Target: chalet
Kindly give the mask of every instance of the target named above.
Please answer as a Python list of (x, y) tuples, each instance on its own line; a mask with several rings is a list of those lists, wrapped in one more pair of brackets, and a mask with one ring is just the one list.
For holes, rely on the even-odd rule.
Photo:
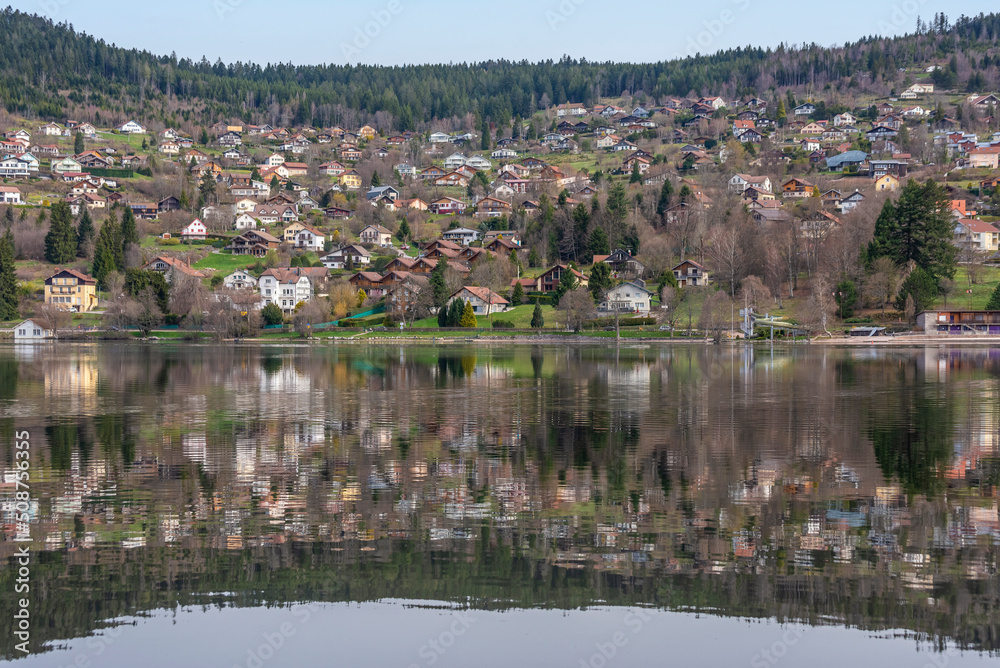
[(802, 198), (812, 196), (815, 190), (815, 185), (810, 182), (800, 178), (791, 178), (782, 185), (782, 196), (788, 198)]
[(207, 227), (201, 220), (197, 218), (183, 229), (180, 236), (183, 241), (205, 240), (207, 233)]
[(242, 145), (242, 138), (239, 132), (230, 131), (223, 134), (218, 137), (218, 143), (222, 146), (233, 147)]
[(250, 229), (256, 229), (258, 222), (251, 214), (243, 212), (236, 216), (233, 229), (239, 231)]
[(257, 287), (258, 281), (251, 273), (241, 269), (235, 271), (223, 278), (223, 284), (227, 289), (244, 290), (251, 290)]
[(368, 266), (371, 262), (371, 255), (366, 249), (359, 245), (352, 244), (333, 251), (320, 258), (324, 266), (331, 270), (350, 269), (358, 268)]
[(130, 203), (129, 207), (132, 211), (134, 216), (138, 219), (151, 220), (155, 220), (158, 216), (159, 211), (157, 205), (153, 203), (141, 202), (137, 203)]
[(477, 202), (476, 207), (476, 215), (480, 217), (485, 217), (492, 218), (510, 214), (512, 210), (511, 204), (503, 200), (492, 197), (486, 197)]
[(141, 134), (146, 132), (146, 129), (135, 121), (131, 120), (126, 123), (118, 127), (117, 131), (122, 134)]
[(44, 303), (56, 306), (61, 310), (81, 313), (89, 311), (96, 307), (98, 302), (95, 279), (81, 272), (70, 269), (62, 269), (44, 280)]
[(340, 175), (340, 184), (347, 189), (352, 190), (360, 189), (362, 185), (362, 181), (361, 177), (356, 170), (351, 169)]
[(468, 228), (460, 227), (445, 231), (442, 236), (446, 240), (462, 244), (460, 245), (467, 246), (479, 239), (479, 231)]
[(755, 187), (764, 190), (768, 192), (772, 192), (772, 184), (768, 176), (754, 176), (747, 174), (741, 174), (737, 173), (728, 181), (730, 190), (737, 192), (742, 192), (750, 187)]
[(559, 286), (564, 273), (569, 272), (572, 274), (577, 286), (582, 287), (587, 287), (589, 283), (589, 278), (574, 268), (562, 264), (558, 264), (543, 272), (535, 281), (535, 291), (547, 293), (555, 291)]
[(464, 213), (466, 206), (463, 201), (449, 197), (444, 197), (429, 203), (428, 208), (432, 213), (446, 215), (452, 215)]
[(182, 275), (198, 279), (206, 278), (205, 274), (193, 268), (181, 259), (168, 256), (158, 256), (145, 264), (142, 269), (148, 271), (154, 271), (163, 274), (165, 279), (168, 283), (172, 283), (177, 277)]
[(765, 137), (764, 134), (755, 128), (747, 128), (739, 136), (740, 143), (751, 143), (758, 144), (762, 142)]
[(958, 220), (954, 229), (954, 243), (958, 246), (984, 252), (995, 253), (1000, 249), (1000, 231), (993, 224), (976, 219), (967, 218)]
[(858, 190), (855, 190), (855, 192), (843, 198), (842, 199), (840, 209), (842, 213), (848, 213), (861, 204), (865, 200), (865, 195)]
[(399, 191), (395, 188), (391, 186), (381, 186), (377, 187), (372, 187), (366, 194), (366, 199), (370, 202), (374, 202), (386, 198), (395, 201), (399, 196)]
[(677, 281), (679, 287), (699, 287), (708, 285), (710, 276), (706, 268), (699, 263), (692, 260), (685, 260), (671, 269), (672, 273)]
[(320, 251), (324, 248), (325, 240), (325, 235), (317, 229), (299, 222), (294, 222), (283, 231), (282, 236), (283, 241), (290, 244), (296, 248), (318, 251)]
[(242, 234), (234, 238), (227, 248), (231, 251), (233, 255), (248, 255), (260, 258), (265, 256), (271, 250), (277, 249), (281, 243), (279, 239), (264, 231), (252, 229), (246, 231)]
[(339, 176), (346, 172), (348, 168), (336, 161), (330, 161), (321, 164), (319, 167), (319, 173), (323, 175), (334, 176)]
[(395, 165), (394, 170), (398, 173), (401, 178), (415, 178), (417, 175), (417, 168), (406, 163), (402, 163)]
[(896, 137), (898, 135), (898, 131), (884, 125), (876, 125), (870, 130), (866, 132), (866, 138), (870, 141), (874, 141), (883, 140)]
[(869, 173), (871, 178), (878, 179), (887, 174), (890, 174), (900, 179), (905, 177), (907, 173), (908, 162), (893, 159), (889, 160), (873, 160), (869, 161)]

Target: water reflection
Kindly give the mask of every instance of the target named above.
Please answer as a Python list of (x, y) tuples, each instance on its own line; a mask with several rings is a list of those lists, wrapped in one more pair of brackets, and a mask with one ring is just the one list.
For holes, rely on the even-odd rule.
[[(13, 554), (14, 429), (31, 432), (33, 570), (36, 641), (84, 637), (108, 619), (147, 610), (202, 603), (243, 606), (300, 601), (370, 601), (387, 598), (457, 601), (482, 609), (644, 604), (674, 610), (884, 629), (904, 628), (982, 651), (997, 648), (998, 443), (997, 407), (1000, 355), (989, 349), (763, 349), (712, 347), (465, 347), (100, 345), (0, 348), (3, 556)], [(0, 574), (0, 605), (13, 610), (12, 569)], [(13, 657), (13, 639), (3, 638), (3, 656)]]

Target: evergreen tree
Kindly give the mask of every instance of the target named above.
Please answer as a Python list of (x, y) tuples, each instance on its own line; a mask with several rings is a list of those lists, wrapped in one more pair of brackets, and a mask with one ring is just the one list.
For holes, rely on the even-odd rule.
[(209, 136), (206, 128), (202, 127), (200, 137), (199, 143), (204, 146), (207, 146), (209, 142)]
[(77, 256), (77, 242), (76, 233), (72, 224), (72, 216), (69, 203), (64, 200), (58, 200), (52, 205), (50, 229), (45, 238), (45, 257), (48, 262), (55, 264), (66, 264), (72, 262)]
[[(201, 178), (199, 185), (199, 194), (200, 200), (206, 204), (212, 202), (216, 191), (216, 183), (215, 178), (211, 171), (206, 171)], [(274, 182), (272, 182), (272, 189), (274, 186)]]
[(463, 328), (475, 328), (477, 325), (477, 321), (471, 301), (465, 301), (460, 322), (460, 326)]
[[(122, 250), (122, 257), (124, 257), (125, 252), (131, 244), (139, 245), (139, 238), (136, 220), (131, 207), (125, 207), (119, 230), (120, 242)], [(120, 268), (124, 269), (124, 264), (120, 264)]]
[(912, 298), (915, 309), (915, 313), (919, 313), (929, 307), (937, 296), (939, 289), (939, 283), (936, 277), (924, 269), (918, 266), (909, 275), (900, 288), (897, 299), (896, 306), (900, 311), (905, 308), (907, 297)]
[(15, 250), (14, 239), (11, 227), (7, 226), (6, 230), (0, 241), (0, 321), (15, 320), (18, 316), (18, 285), (15, 272)]
[(374, 170), (371, 179), (371, 187), (374, 188), (380, 187), (382, 185), (380, 176), (377, 170)]
[(77, 257), (86, 257), (86, 252), (95, 235), (94, 226), (87, 207), (84, 207), (83, 213), (77, 227)]
[(993, 292), (988, 302), (984, 309), (993, 311), (1000, 310), (1000, 283), (997, 287)]
[(544, 319), (541, 307), (537, 299), (536, 300), (530, 324), (531, 328), (536, 329), (540, 329), (544, 327)]
[(410, 238), (411, 232), (407, 219), (404, 216), (400, 221), (400, 223), (396, 233), (396, 236), (399, 241), (405, 243), (406, 239)]
[(449, 296), (445, 278), (445, 273), (448, 265), (446, 259), (443, 255), (438, 258), (438, 262), (430, 275), (429, 281), (432, 291), (433, 301), (436, 306), (443, 307)]
[(613, 285), (611, 266), (604, 262), (598, 262), (593, 266), (589, 280), (589, 288), (596, 302), (603, 299), (604, 295)]
[(14, 214), (12, 206), (6, 206), (4, 214), (4, 221), (7, 226), (10, 226), (14, 221)]
[(449, 310), (448, 306), (440, 306), (438, 309), (437, 319), (438, 327), (440, 328), (444, 328), (448, 326)]
[(638, 160), (633, 161), (633, 166), (630, 177), (629, 182), (631, 184), (636, 184), (641, 183), (642, 179)]
[(98, 282), (99, 288), (103, 290), (108, 289), (105, 280), (109, 273), (122, 270), (119, 255), (121, 251), (120, 233), (114, 211), (102, 225), (97, 237), (92, 264), (91, 274)]
[(254, 166), (250, 176), (251, 180), (256, 181), (261, 181), (261, 175), (259, 170), (257, 166)]
[(658, 198), (656, 210), (657, 215), (662, 217), (670, 206), (670, 201), (673, 194), (673, 185), (669, 178), (665, 178)]
[(878, 257), (888, 256), (900, 267), (912, 260), (920, 267), (926, 270), (934, 279), (951, 278), (955, 273), (958, 249), (952, 242), (953, 232), (947, 194), (941, 186), (929, 179), (923, 186), (911, 179), (903, 189), (899, 199), (894, 205), (887, 201), (876, 222), (874, 235), (866, 253), (867, 262), (871, 262)]
[(456, 298), (451, 301), (447, 319), (447, 327), (459, 327), (461, 322), (464, 309), (464, 300)]
[(190, 200), (187, 193), (185, 189), (183, 189), (179, 198), (179, 203), (180, 209), (185, 211), (190, 210)]
[(520, 281), (517, 281), (512, 291), (510, 300), (513, 306), (518, 306), (524, 303), (525, 295), (523, 287)]
[(80, 132), (76, 132), (74, 139), (74, 154), (79, 155), (85, 151), (85, 142), (83, 134)]
[(552, 304), (557, 307), (561, 299), (566, 293), (571, 291), (576, 288), (578, 282), (571, 268), (567, 267), (562, 270), (559, 282), (552, 294)]
[(592, 256), (597, 255), (606, 255), (610, 254), (610, 246), (607, 234), (600, 226), (596, 226), (591, 233), (587, 243), (587, 249)]
[(777, 122), (780, 126), (784, 126), (787, 120), (787, 113), (785, 105), (784, 100), (779, 100), (777, 109), (776, 118)]

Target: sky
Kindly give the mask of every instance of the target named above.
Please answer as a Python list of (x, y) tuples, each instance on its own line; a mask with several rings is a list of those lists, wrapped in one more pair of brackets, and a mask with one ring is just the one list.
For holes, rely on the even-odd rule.
[[(680, 3), (612, 3), (595, 0), (508, 0), (499, 4), (452, 0), (357, 0), (350, 2), (307, 0), (285, 3), (268, 0), (173, 0), (169, 2), (138, 2), (122, 0), (29, 0), (9, 2), (13, 8), (72, 24), (74, 28), (123, 47), (144, 49), (155, 54), (230, 62), (314, 64), (370, 64), (459, 63), (496, 59), (540, 61), (568, 56), (596, 61), (654, 62), (741, 46), (816, 43), (827, 47), (875, 34), (886, 35), (913, 32), (918, 15), (926, 21), (941, 11), (953, 21), (957, 16), (953, 2), (934, 0), (889, 0), (883, 3), (845, 0), (827, 5), (796, 5), (770, 0), (709, 0)], [(962, 0), (961, 11), (969, 15), (996, 10), (996, 1)]]

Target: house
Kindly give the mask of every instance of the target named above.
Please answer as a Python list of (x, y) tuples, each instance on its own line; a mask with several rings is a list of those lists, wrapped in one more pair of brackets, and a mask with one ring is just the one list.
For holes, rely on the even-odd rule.
[(440, 187), (452, 187), (456, 186), (461, 187), (469, 186), (470, 178), (457, 171), (455, 171), (444, 175), (434, 180), (433, 185)]
[(1000, 165), (1000, 146), (989, 146), (987, 147), (980, 147), (970, 150), (967, 155), (966, 161), (968, 166), (972, 168), (987, 168), (996, 170)]
[(131, 120), (117, 128), (117, 132), (124, 134), (138, 134), (145, 133), (146, 129), (135, 121)]
[(907, 175), (908, 163), (900, 160), (891, 159), (889, 160), (871, 160), (869, 164), (870, 177), (877, 179), (887, 174), (891, 174), (899, 178), (903, 178)]
[(503, 200), (492, 197), (486, 197), (476, 202), (477, 216), (490, 218), (499, 217), (506, 214), (510, 214), (512, 208), (511, 204)]
[(648, 314), (651, 309), (651, 301), (654, 293), (647, 289), (644, 282), (640, 280), (619, 285), (607, 291), (605, 298), (598, 305), (598, 311), (602, 313), (627, 313)]
[(63, 129), (58, 125), (50, 122), (44, 125), (39, 128), (39, 133), (45, 136), (62, 136), (64, 133)]
[(392, 235), (391, 231), (379, 225), (370, 225), (361, 230), (359, 237), (362, 244), (369, 244), (382, 247), (392, 247)]
[(239, 231), (250, 229), (255, 229), (258, 222), (251, 214), (244, 212), (236, 216), (233, 229)]
[(699, 287), (708, 285), (710, 276), (706, 268), (699, 263), (692, 260), (685, 260), (671, 269), (679, 287)]
[(584, 105), (577, 103), (568, 103), (555, 106), (556, 117), (560, 118), (568, 116), (583, 116), (587, 114), (587, 110)]
[(14, 338), (15, 342), (23, 342), (40, 341), (54, 337), (54, 332), (50, 329), (46, 329), (32, 320), (28, 319), (15, 326), (14, 330)]
[(800, 225), (800, 230), (803, 237), (807, 239), (819, 241), (825, 238), (828, 232), (841, 224), (840, 219), (826, 211), (820, 210), (810, 215), (803, 218)]
[(181, 150), (180, 145), (173, 141), (167, 141), (160, 144), (157, 148), (158, 152), (167, 155), (177, 155)]
[(313, 297), (313, 285), (310, 279), (300, 267), (293, 268), (273, 268), (265, 270), (258, 282), (262, 300), (261, 305), (274, 304), (280, 307), (284, 313), (292, 313), (299, 303), (307, 302)]
[(402, 163), (395, 165), (394, 170), (398, 173), (401, 178), (415, 178), (417, 175), (417, 168), (407, 163)]
[(377, 187), (372, 187), (366, 194), (366, 199), (370, 202), (376, 202), (384, 198), (387, 198), (394, 201), (398, 199), (399, 195), (399, 191), (395, 188), (391, 186), (381, 186)]
[(362, 180), (361, 177), (356, 170), (350, 169), (352, 170), (347, 171), (340, 175), (340, 184), (347, 189), (355, 190), (361, 188), (362, 184)]
[(791, 178), (782, 185), (782, 196), (788, 198), (805, 198), (813, 195), (816, 187), (810, 182), (804, 179), (798, 178)]
[(266, 256), (269, 250), (277, 249), (281, 243), (279, 239), (264, 231), (252, 229), (247, 231), (233, 239), (227, 248), (231, 251), (233, 255), (249, 255), (260, 258)]
[(833, 208), (837, 210), (840, 210), (842, 199), (842, 194), (839, 190), (831, 189), (821, 194), (821, 202), (823, 206)]
[(457, 199), (449, 197), (443, 197), (429, 204), (428, 208), (432, 213), (446, 215), (453, 215), (463, 213), (466, 207), (465, 203)]
[(488, 288), (484, 287), (465, 286), (450, 296), (447, 302), (448, 307), (457, 299), (471, 303), (475, 316), (488, 316), (494, 313), (502, 313), (510, 309), (510, 302)]
[(1000, 333), (1000, 311), (981, 311), (951, 310), (949, 311), (926, 311), (918, 314), (916, 320), (917, 328), (926, 332), (944, 333), (953, 334), (986, 333), (995, 335)]
[(419, 211), (428, 211), (428, 204), (423, 200), (419, 198), (411, 198), (413, 199), (395, 200), (396, 208), (402, 210), (409, 209)]
[(15, 156), (10, 156), (0, 160), (0, 177), (5, 178), (27, 178), (30, 174), (30, 163)]
[(16, 204), (14, 205), (22, 204), (22, 199), (20, 190), (14, 186), (0, 185), (0, 203), (7, 204)]
[(875, 141), (889, 139), (898, 136), (898, 131), (885, 125), (876, 125), (870, 130), (866, 132), (866, 138), (870, 141)]
[(840, 210), (845, 214), (851, 211), (862, 203), (865, 199), (865, 195), (856, 189), (855, 192), (842, 199)]
[(156, 204), (148, 202), (140, 202), (136, 203), (130, 203), (129, 207), (132, 211), (133, 215), (138, 219), (149, 220), (155, 220), (158, 216), (158, 208)]
[(463, 246), (467, 246), (479, 239), (479, 231), (467, 228), (460, 227), (445, 231), (442, 236), (446, 240), (462, 244)]
[(857, 124), (857, 118), (848, 112), (846, 112), (833, 116), (833, 124), (835, 127), (848, 126), (852, 126)]
[(560, 283), (565, 272), (571, 272), (575, 280), (578, 287), (587, 287), (589, 283), (589, 278), (577, 270), (563, 264), (557, 264), (544, 272), (535, 280), (535, 290), (539, 292), (548, 293), (556, 290)]
[(729, 181), (729, 187), (733, 192), (741, 193), (750, 187), (755, 187), (768, 192), (772, 192), (772, 184), (768, 176), (753, 176), (746, 174), (735, 174)]
[(990, 223), (976, 219), (967, 218), (957, 221), (954, 231), (954, 241), (956, 245), (984, 252), (995, 253), (1000, 249), (1000, 230)]
[(612, 270), (617, 274), (641, 277), (645, 270), (645, 265), (632, 256), (627, 250), (617, 249), (609, 255), (595, 255), (592, 263), (603, 262), (611, 266)]
[(886, 174), (876, 180), (875, 185), (875, 190), (880, 192), (885, 191), (892, 192), (898, 189), (900, 182), (893, 174)]
[(169, 196), (158, 202), (157, 207), (159, 212), (163, 212), (180, 210), (180, 201), (177, 197)]
[(325, 235), (314, 228), (299, 222), (295, 222), (284, 230), (282, 236), (284, 242), (289, 243), (297, 248), (319, 251), (323, 250), (325, 243)]
[(253, 275), (243, 270), (237, 270), (223, 278), (223, 285), (229, 289), (253, 289), (257, 287), (258, 281)]
[(867, 152), (856, 150), (852, 150), (833, 156), (826, 158), (826, 164), (828, 169), (832, 171), (842, 171), (847, 168), (852, 167), (858, 167), (870, 157)]
[(205, 274), (193, 268), (181, 259), (168, 256), (157, 256), (152, 260), (145, 264), (142, 269), (148, 271), (154, 271), (163, 274), (166, 281), (170, 283), (179, 275), (189, 276), (193, 278), (201, 279), (206, 277)]
[(749, 128), (740, 133), (739, 139), (741, 143), (751, 143), (758, 144), (762, 142), (765, 137), (761, 132), (754, 128)]
[(96, 279), (72, 269), (63, 269), (44, 280), (44, 303), (55, 306), (61, 310), (80, 313), (89, 311), (97, 306)]
[(502, 240), (510, 243), (519, 249), (521, 245), (521, 238), (519, 233), (513, 230), (493, 230), (486, 232), (483, 242), (483, 247), (496, 251), (497, 249), (489, 247), (497, 240)]
[(231, 131), (230, 132), (226, 132), (218, 137), (218, 143), (222, 146), (233, 147), (242, 145), (242, 138), (239, 132)]
[(815, 113), (816, 109), (815, 105), (811, 103), (805, 103), (794, 108), (794, 116), (810, 116)]
[(183, 160), (185, 164), (189, 164), (193, 161), (195, 165), (200, 165), (209, 161), (210, 157), (203, 152), (197, 149), (190, 149), (183, 154)]
[(182, 230), (180, 236), (183, 241), (205, 240), (207, 233), (207, 227), (201, 220), (196, 218)]
[(346, 172), (348, 168), (336, 161), (330, 161), (321, 164), (319, 167), (319, 173), (323, 175), (334, 176), (339, 176)]
[[(362, 268), (368, 266), (371, 262), (371, 255), (366, 249), (359, 245), (351, 244), (330, 252), (319, 259), (327, 269), (347, 269)], [(391, 268), (387, 265), (387, 269)]]

